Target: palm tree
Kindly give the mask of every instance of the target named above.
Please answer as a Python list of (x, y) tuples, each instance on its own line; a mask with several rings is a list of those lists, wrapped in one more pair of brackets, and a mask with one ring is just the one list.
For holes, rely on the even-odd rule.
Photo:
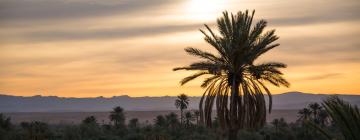
[(311, 113), (310, 109), (306, 108), (302, 108), (304, 109), (298, 111), (299, 118), (298, 121), (304, 122), (304, 121), (309, 119), (311, 115)]
[(119, 105), (118, 107), (115, 107), (110, 113), (109, 119), (114, 122), (114, 126), (117, 128), (121, 128), (121, 127), (125, 126), (125, 117), (124, 113), (123, 108), (122, 109)]
[(198, 125), (199, 121), (200, 114), (199, 110), (195, 110), (194, 113), (194, 117), (196, 118), (196, 122)]
[(130, 120), (128, 126), (130, 128), (134, 129), (138, 127), (139, 126), (139, 122), (138, 118), (134, 118)]
[(186, 112), (185, 114), (185, 118), (186, 126), (189, 127), (191, 123), (191, 122), (193, 119), (193, 114), (190, 112)]
[(52, 135), (50, 130), (48, 124), (42, 122), (34, 121), (34, 122), (27, 123), (29, 122), (23, 122), (22, 121), (21, 126), (25, 131), (25, 139), (30, 140), (46, 140), (50, 138), (51, 136)]
[(0, 131), (2, 129), (8, 131), (11, 129), (12, 124), (11, 123), (11, 119), (8, 117), (7, 117), (1, 113), (0, 114)]
[(180, 122), (182, 125), (183, 121), (183, 111), (185, 108), (186, 110), (189, 103), (189, 100), (187, 95), (183, 94), (180, 94), (175, 101), (175, 104), (176, 108), (179, 108), (181, 112), (181, 114), (180, 118), (181, 118)]
[(327, 111), (323, 109), (321, 110), (320, 111), (318, 115), (319, 122), (321, 126), (323, 126), (327, 125), (327, 124), (329, 120), (329, 116), (327, 112), (325, 112)]
[(97, 121), (95, 117), (93, 116), (88, 116), (90, 117), (86, 117), (82, 122), (84, 124), (97, 124)]
[(178, 125), (179, 121), (178, 123), (178, 117), (175, 113), (171, 112), (171, 113), (165, 116), (168, 127), (169, 125), (172, 129), (176, 129), (174, 128)]
[(154, 122), (156, 126), (163, 127), (166, 125), (166, 120), (164, 116), (163, 115), (159, 115), (155, 118)]
[(317, 124), (321, 123), (319, 121), (319, 113), (322, 108), (320, 104), (316, 103), (312, 103), (310, 104), (309, 105), (309, 109), (310, 109), (313, 116), (313, 121)]
[(271, 123), (275, 128), (275, 133), (278, 133), (279, 123), (280, 122), (279, 119), (274, 119)]
[(200, 101), (199, 107), (200, 113), (200, 122), (205, 124), (211, 128), (211, 114), (214, 102), (216, 106), (217, 117), (222, 128), (228, 128), (229, 135), (229, 139), (233, 140), (237, 138), (237, 133), (239, 129), (246, 128), (257, 128), (263, 126), (266, 120), (266, 107), (264, 94), (269, 94), (269, 113), (271, 110), (272, 100), (270, 91), (265, 85), (266, 82), (276, 86), (284, 86), (288, 87), (289, 83), (282, 77), (283, 73), (278, 68), (286, 68), (285, 64), (276, 62), (258, 63), (254, 63), (258, 58), (270, 50), (280, 45), (274, 42), (279, 39), (275, 34), (275, 29), (264, 33), (267, 23), (264, 19), (259, 21), (254, 25), (252, 25), (253, 18), (255, 11), (251, 13), (246, 12), (239, 12), (235, 15), (223, 11), (223, 16), (217, 20), (217, 25), (219, 32), (215, 33), (209, 26), (205, 24), (207, 31), (201, 30), (205, 37), (205, 41), (211, 45), (216, 50), (216, 54), (190, 47), (185, 49), (188, 54), (196, 56), (203, 60), (190, 64), (189, 66), (174, 68), (174, 70), (192, 70), (198, 72), (193, 75), (184, 78), (180, 83), (183, 85), (192, 80), (204, 75), (209, 75), (202, 83), (201, 87), (206, 88)]

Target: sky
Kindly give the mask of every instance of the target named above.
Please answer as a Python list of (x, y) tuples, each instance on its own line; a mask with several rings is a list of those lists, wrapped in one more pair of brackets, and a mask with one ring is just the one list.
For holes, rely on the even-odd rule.
[(0, 0), (0, 94), (23, 96), (41, 95), (46, 96), (79, 97), (96, 97), (101, 96), (108, 97), (126, 95), (135, 97), (142, 96), (172, 96), (185, 93), (191, 96), (201, 96), (204, 90), (199, 87), (201, 79), (193, 81), (184, 86), (180, 86), (179, 81), (184, 77), (192, 73), (184, 71), (171, 71), (173, 67), (184, 66), (199, 59), (186, 54), (183, 49), (187, 47), (194, 47), (206, 50), (213, 51), (211, 47), (203, 41), (203, 36), (198, 30), (204, 28), (203, 24), (214, 25), (216, 20), (224, 10), (235, 13), (239, 11), (256, 9), (255, 22), (261, 19), (268, 20), (267, 30), (276, 29), (276, 33), (280, 38), (277, 43), (282, 44), (260, 58), (259, 62), (279, 61), (287, 64), (288, 68), (284, 69), (285, 76), (291, 84), (289, 88), (269, 86), (273, 94), (277, 94), (292, 91), (298, 91), (312, 93), (360, 94), (360, 0), (354, 0), (245, 0), (73, 0)]

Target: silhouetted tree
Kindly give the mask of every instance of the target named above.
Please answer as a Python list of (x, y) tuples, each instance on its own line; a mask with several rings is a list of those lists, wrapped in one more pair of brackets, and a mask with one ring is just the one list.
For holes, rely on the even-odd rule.
[(325, 111), (327, 110), (321, 109), (318, 115), (319, 122), (321, 126), (324, 126), (328, 124), (329, 120), (329, 116), (327, 112)]
[(305, 120), (309, 120), (309, 119), (311, 115), (311, 111), (307, 108), (303, 108), (303, 109), (298, 111), (299, 119), (297, 120), (303, 122)]
[(183, 122), (183, 110), (186, 109), (187, 109), (189, 102), (188, 96), (184, 94), (180, 94), (175, 101), (175, 104), (176, 108), (179, 108), (181, 112), (180, 121), (181, 125)]
[(266, 108), (265, 99), (263, 94), (269, 94), (269, 113), (272, 105), (271, 93), (265, 85), (265, 81), (277, 86), (289, 86), (289, 83), (282, 77), (283, 73), (278, 68), (286, 68), (286, 64), (274, 62), (256, 64), (255, 62), (259, 57), (280, 44), (274, 43), (278, 38), (275, 34), (275, 29), (264, 33), (267, 23), (264, 19), (259, 21), (254, 25), (252, 25), (253, 18), (255, 11), (251, 12), (239, 12), (235, 15), (224, 12), (222, 17), (217, 20), (218, 33), (213, 32), (208, 25), (205, 25), (207, 32), (200, 30), (205, 36), (205, 41), (211, 45), (218, 53), (215, 54), (194, 48), (186, 48), (185, 51), (191, 55), (199, 57), (203, 59), (188, 66), (175, 68), (173, 70), (194, 70), (199, 72), (185, 78), (180, 83), (182, 85), (198, 77), (205, 75), (210, 75), (210, 77), (206, 78), (201, 86), (206, 89), (200, 101), (200, 122), (205, 121), (206, 125), (211, 127), (211, 114), (214, 102), (216, 102), (217, 117), (222, 128), (228, 128), (229, 135), (229, 139), (233, 140), (237, 139), (237, 133), (239, 129), (246, 128), (257, 128), (263, 126), (266, 121)]
[(114, 122), (115, 129), (116, 128), (123, 128), (125, 125), (125, 117), (123, 107), (122, 109), (119, 105), (118, 107), (115, 107), (110, 113), (109, 119), (113, 122)]
[(86, 117), (82, 122), (84, 124), (97, 124), (97, 121), (95, 117), (93, 116), (88, 116), (90, 117)]
[(197, 110), (194, 111), (194, 116), (196, 119), (196, 124), (200, 124), (199, 123), (200, 112)]
[(138, 127), (139, 124), (139, 120), (136, 118), (134, 118), (129, 121), (128, 127), (133, 129)]
[(287, 126), (287, 124), (285, 120), (283, 119), (285, 118), (282, 118), (278, 119), (274, 119), (271, 123), (275, 128), (275, 132), (278, 133), (279, 132), (279, 128), (282, 128)]
[(11, 129), (12, 126), (10, 117), (6, 117), (2, 114), (0, 112), (0, 139), (8, 139), (7, 137), (9, 131), (10, 133)]
[(0, 129), (2, 129), (8, 131), (11, 129), (11, 124), (12, 126), (11, 121), (10, 117), (6, 117), (2, 114), (0, 112)]
[(166, 126), (166, 120), (163, 115), (159, 115), (155, 118), (154, 122), (156, 126), (158, 126), (162, 127)]
[(23, 122), (22, 121), (21, 126), (25, 131), (25, 139), (30, 140), (46, 140), (50, 138), (51, 136), (51, 132), (47, 124), (42, 122), (34, 121), (35, 122), (26, 123), (28, 122)]
[(89, 116), (85, 118), (80, 125), (80, 132), (82, 139), (92, 140), (96, 140), (100, 138), (102, 134), (101, 128), (97, 120), (94, 116)]
[(320, 123), (319, 118), (319, 113), (322, 108), (320, 104), (316, 103), (313, 103), (309, 104), (309, 109), (311, 110), (312, 116), (313, 121), (317, 124), (318, 124)]
[(171, 113), (165, 116), (166, 120), (166, 121), (168, 125), (169, 126), (173, 129), (175, 129), (178, 124), (179, 124), (178, 117), (175, 113), (171, 112)]
[(188, 128), (190, 126), (192, 121), (193, 121), (193, 114), (189, 111), (190, 112), (186, 112), (185, 115), (185, 122), (187, 123), (185, 123)]

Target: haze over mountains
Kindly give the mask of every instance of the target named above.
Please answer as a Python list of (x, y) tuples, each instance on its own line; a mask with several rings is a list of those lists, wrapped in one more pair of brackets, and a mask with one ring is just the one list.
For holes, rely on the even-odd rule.
[[(174, 101), (176, 97), (169, 96), (157, 97), (138, 97), (120, 96), (116, 96), (109, 98), (98, 97), (94, 98), (68, 98), (52, 96), (34, 96), (28, 97), (4, 95), (0, 95), (0, 112), (86, 112), (109, 111), (116, 106), (120, 106), (129, 111), (150, 111), (171, 110), (175, 110)], [(282, 94), (273, 95), (273, 109), (280, 110), (285, 110), (300, 109), (304, 107), (308, 104), (314, 102), (319, 102), (329, 96), (325, 94), (313, 94), (297, 92), (290, 92)], [(360, 106), (360, 95), (337, 95), (341, 98), (353, 104)], [(189, 109), (197, 109), (201, 97), (190, 97), (190, 104)]]

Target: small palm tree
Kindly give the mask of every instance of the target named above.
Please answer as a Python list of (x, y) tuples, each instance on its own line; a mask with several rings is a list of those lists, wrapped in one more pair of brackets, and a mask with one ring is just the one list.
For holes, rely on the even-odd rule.
[(166, 120), (164, 116), (163, 115), (159, 115), (155, 118), (154, 122), (156, 126), (162, 127), (166, 126)]
[(271, 123), (275, 128), (275, 133), (278, 133), (280, 128), (288, 127), (287, 126), (287, 124), (284, 118), (279, 118), (281, 119), (274, 119)]
[(175, 113), (171, 112), (171, 113), (165, 116), (168, 127), (169, 126), (173, 129), (175, 129), (178, 124), (179, 124), (178, 117)]
[(275, 128), (275, 133), (278, 133), (279, 123), (279, 119), (274, 119), (271, 123)]
[(189, 102), (188, 96), (184, 94), (180, 94), (175, 101), (175, 104), (176, 108), (179, 108), (181, 112), (180, 121), (181, 125), (183, 122), (183, 110), (186, 109), (187, 109)]
[(134, 118), (130, 120), (128, 126), (130, 128), (134, 129), (138, 127), (139, 125), (139, 120), (136, 118)]
[(12, 126), (11, 122), (11, 119), (8, 117), (7, 117), (1, 113), (0, 114), (0, 129), (6, 130), (7, 131), (11, 129), (11, 124)]
[(86, 117), (82, 122), (82, 124), (97, 124), (97, 121), (95, 117), (93, 116), (88, 116), (90, 117)]
[(328, 124), (329, 120), (329, 116), (327, 112), (325, 112), (327, 111), (323, 109), (321, 110), (320, 111), (318, 115), (319, 122), (321, 126), (326, 126)]
[(191, 47), (184, 49), (188, 54), (196, 56), (203, 59), (184, 67), (173, 68), (176, 70), (185, 70), (198, 71), (195, 74), (184, 78), (180, 83), (183, 85), (192, 80), (205, 75), (209, 76), (203, 82), (201, 87), (206, 88), (200, 101), (199, 107), (200, 113), (200, 123), (205, 123), (208, 127), (212, 127), (212, 116), (213, 105), (216, 105), (217, 116), (219, 123), (222, 128), (227, 128), (229, 133), (229, 139), (233, 140), (237, 139), (237, 133), (239, 129), (248, 128), (258, 128), (263, 126), (266, 121), (266, 106), (264, 94), (269, 94), (269, 113), (272, 105), (271, 93), (264, 83), (269, 83), (276, 86), (284, 86), (288, 87), (289, 83), (282, 77), (283, 73), (278, 69), (287, 67), (285, 64), (276, 62), (256, 63), (256, 60), (265, 53), (280, 45), (274, 42), (279, 39), (275, 34), (275, 30), (264, 32), (267, 23), (264, 19), (259, 21), (254, 25), (252, 25), (255, 10), (252, 13), (246, 12), (239, 12), (235, 15), (224, 12), (222, 17), (217, 20), (218, 33), (214, 32), (208, 25), (205, 25), (207, 32), (200, 30), (205, 36), (205, 41), (211, 45), (216, 50), (215, 54)]
[(322, 108), (320, 104), (316, 103), (312, 103), (310, 104), (309, 105), (309, 109), (311, 110), (313, 121), (317, 124), (321, 123), (319, 121), (319, 113)]
[(194, 118), (192, 117), (194, 117), (192, 113), (190, 112), (186, 112), (185, 114), (185, 118), (186, 126), (189, 127), (190, 126), (192, 121), (193, 121)]
[(309, 120), (309, 119), (311, 115), (311, 111), (307, 108), (303, 108), (303, 109), (298, 111), (299, 118), (298, 121), (304, 122), (305, 120)]
[(125, 117), (123, 107), (122, 109), (119, 105), (118, 107), (115, 107), (110, 113), (109, 119), (114, 122), (114, 126), (117, 128), (119, 128), (125, 126)]
[(194, 117), (196, 118), (196, 122), (198, 125), (199, 121), (200, 114), (199, 110), (195, 110), (193, 114), (194, 114)]

